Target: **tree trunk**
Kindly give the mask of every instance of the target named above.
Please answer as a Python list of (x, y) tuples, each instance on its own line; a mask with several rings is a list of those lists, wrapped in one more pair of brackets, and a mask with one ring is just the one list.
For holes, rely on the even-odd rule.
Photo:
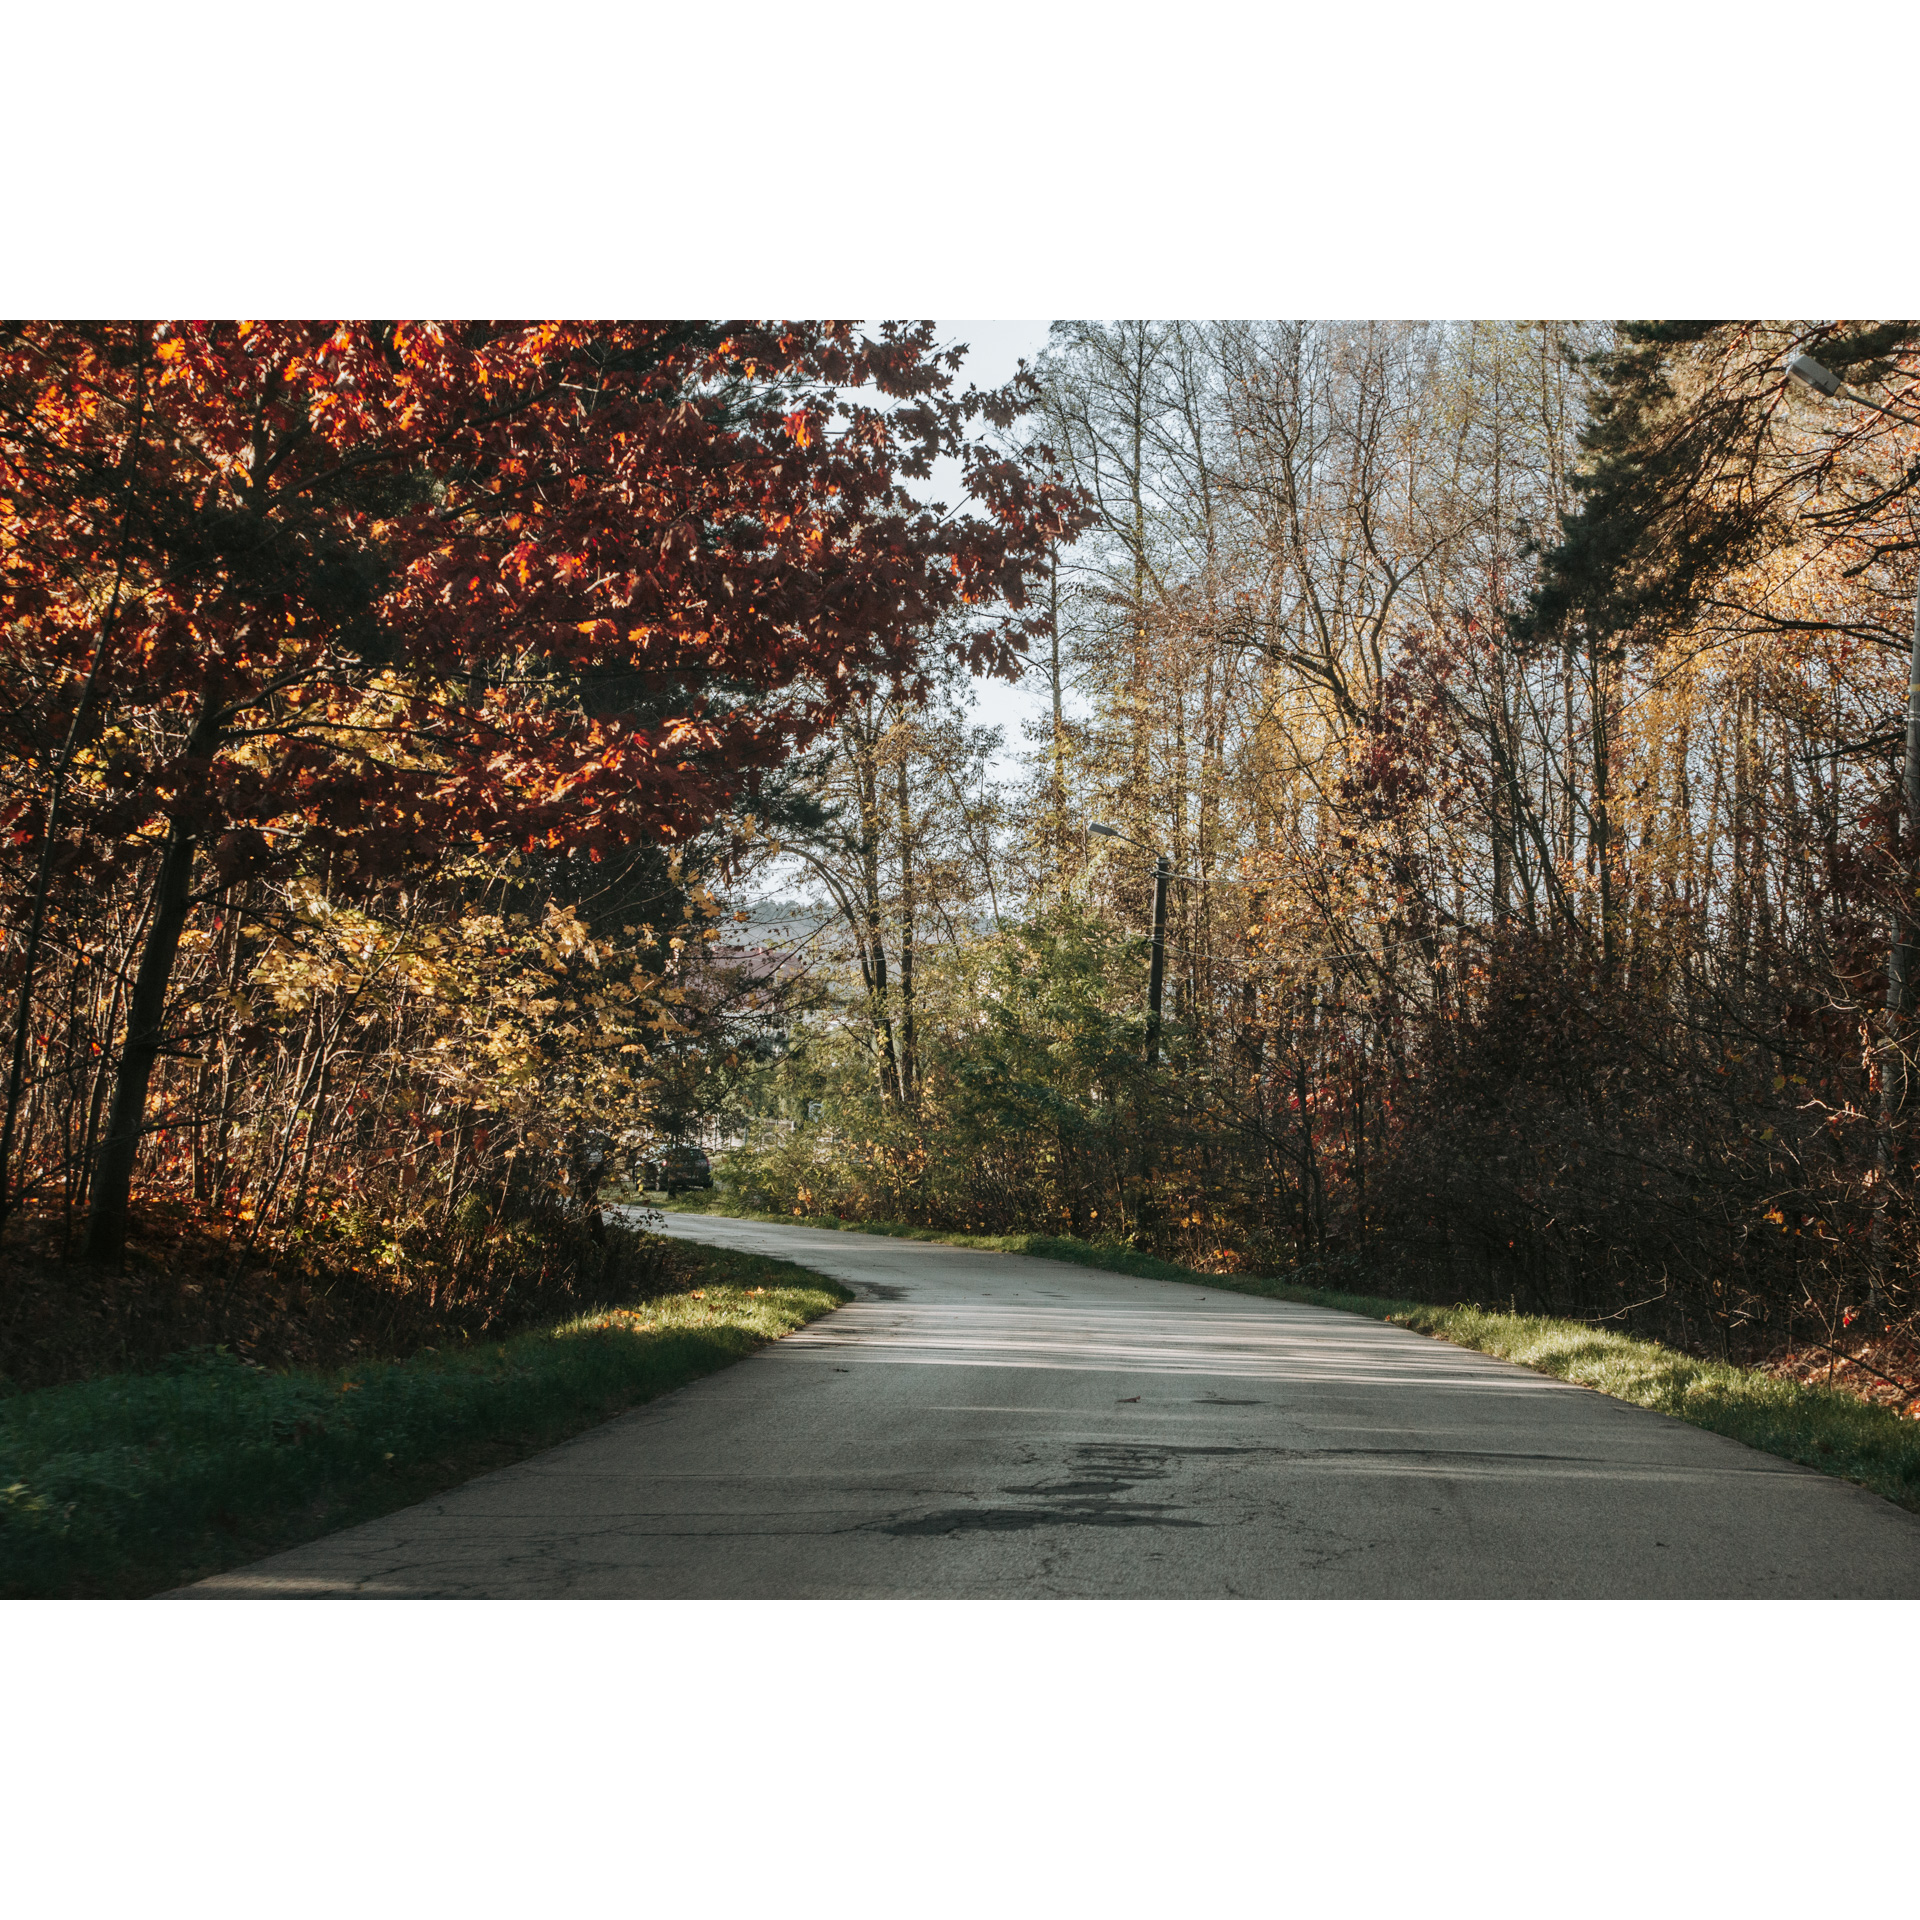
[[(68, 733), (50, 777), (48, 803), (30, 921), (23, 954), (17, 1014), (0, 1131), (0, 1224), (11, 1210), (10, 1162), (21, 1091), (33, 991), (48, 906), (66, 780), (90, 715), (101, 672), (109, 656), (123, 599), (128, 523), (123, 514), (120, 555), (116, 561), (114, 583), (99, 642), (71, 718)], [(144, 431), (146, 394), (143, 381), (140, 409), (121, 465), (124, 472), (133, 470)]]
[[(154, 891), (152, 919), (129, 1004), (127, 1033), (116, 1075), (107, 1126), (93, 1170), (85, 1259), (117, 1267), (124, 1259), (131, 1182), (144, 1129), (146, 1100), (153, 1067), (161, 1048), (167, 995), (180, 937), (189, 914), (196, 836), (178, 816), (171, 823)], [(211, 698), (203, 704), (183, 753), (183, 780), (192, 778), (191, 763), (205, 759), (219, 729)]]
[(1890, 925), (1887, 990), (1880, 1063), (1878, 1150), (1879, 1188), (1873, 1226), (1874, 1265), (1868, 1302), (1876, 1322), (1884, 1308), (1884, 1289), (1890, 1257), (1889, 1220), (1898, 1190), (1911, 1184), (1911, 1145), (1904, 1133), (1909, 1094), (1909, 1062), (1904, 1043), (1912, 1010), (1914, 922), (1912, 902), (1920, 890), (1920, 857), (1913, 852), (1920, 829), (1920, 596), (1916, 596), (1909, 674), (1906, 738), (1900, 797), (1903, 805), (1895, 810), (1891, 833), (1895, 870), (1903, 875)]
[(1059, 621), (1058, 546), (1049, 549), (1049, 604), (1048, 627), (1052, 730), (1051, 735), (1049, 782), (1051, 817), (1051, 848), (1055, 881), (1063, 903), (1069, 895), (1067, 805), (1064, 764), (1065, 742)]
[(917, 1051), (914, 991), (915, 929), (915, 896), (913, 854), (913, 832), (910, 808), (908, 754), (904, 742), (896, 766), (896, 792), (902, 880), (899, 957), (901, 1017), (897, 1071), (902, 1108), (910, 1113), (915, 1110), (917, 1098)]
[(1610, 689), (1597, 641), (1590, 648), (1592, 715), (1593, 795), (1590, 842), (1598, 888), (1603, 977), (1610, 987), (1614, 981), (1617, 937), (1612, 806), (1611, 758), (1612, 750), (1609, 704)]
[(867, 981), (872, 1040), (883, 1103), (897, 1107), (901, 1103), (895, 1037), (889, 1005), (879, 864), (881, 831), (877, 757), (878, 729), (860, 739), (861, 753), (857, 768), (861, 821), (859, 853), (864, 891), (865, 941), (868, 954)]

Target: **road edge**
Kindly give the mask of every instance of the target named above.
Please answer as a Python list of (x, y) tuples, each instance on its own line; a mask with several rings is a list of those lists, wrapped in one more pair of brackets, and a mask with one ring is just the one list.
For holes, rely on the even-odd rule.
[(802, 1218), (671, 1200), (646, 1203), (665, 1213), (715, 1216), (1016, 1254), (1149, 1278), (1354, 1313), (1495, 1357), (1687, 1423), (1864, 1489), (1908, 1511), (1920, 1512), (1920, 1423), (1838, 1389), (1798, 1382), (1724, 1362), (1702, 1360), (1654, 1342), (1567, 1320), (1492, 1311), (1464, 1303), (1445, 1306), (1317, 1287), (1273, 1276), (1208, 1273), (1133, 1251), (1061, 1236), (1029, 1235), (982, 1236), (827, 1216)]

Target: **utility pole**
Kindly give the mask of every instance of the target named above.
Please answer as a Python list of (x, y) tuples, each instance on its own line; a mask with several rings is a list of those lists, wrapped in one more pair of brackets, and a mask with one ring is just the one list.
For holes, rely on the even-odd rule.
[(1162, 1016), (1168, 885), (1173, 875), (1169, 857), (1104, 824), (1089, 823), (1090, 834), (1123, 841), (1155, 856), (1151, 952), (1147, 1007), (1145, 1060), (1149, 1068), (1159, 1063)]
[[(1155, 859), (1152, 934), (1146, 1029), (1146, 1064), (1150, 1067), (1158, 1064), (1162, 1013), (1168, 886), (1174, 875), (1169, 857), (1105, 824), (1090, 822), (1087, 829), (1090, 834), (1122, 841), (1152, 855)], [(1209, 876), (1179, 875), (1182, 881), (1204, 886), (1209, 883)], [(1218, 875), (1210, 878), (1225, 884), (1259, 884)]]
[(1146, 1030), (1146, 1063), (1149, 1068), (1158, 1065), (1162, 1011), (1167, 898), (1171, 867), (1168, 857), (1163, 854), (1156, 856), (1151, 949)]

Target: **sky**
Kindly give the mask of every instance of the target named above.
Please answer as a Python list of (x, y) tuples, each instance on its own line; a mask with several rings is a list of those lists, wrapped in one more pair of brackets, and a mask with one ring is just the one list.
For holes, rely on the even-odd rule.
[[(965, 343), (970, 352), (955, 382), (959, 392), (971, 384), (985, 388), (1002, 385), (1016, 372), (1021, 359), (1034, 361), (1046, 344), (1051, 323), (1047, 320), (936, 319), (936, 337), (942, 347)], [(996, 777), (1009, 780), (1015, 773), (1022, 744), (1021, 723), (1048, 707), (1045, 690), (1029, 679), (1018, 684), (978, 678), (972, 682), (975, 724), (1001, 727), (1004, 747), (992, 765)], [(765, 903), (808, 895), (815, 890), (803, 865), (787, 856), (754, 874), (736, 893), (734, 905), (765, 910)], [(956, 503), (962, 488), (959, 462), (942, 458), (927, 481), (907, 484), (922, 497)]]
[[(1021, 358), (1034, 362), (1047, 344), (1050, 320), (975, 320), (936, 320), (937, 337), (943, 345), (965, 342), (971, 350), (955, 385), (962, 391), (969, 382), (984, 388), (1001, 385), (1014, 374)], [(1003, 778), (1011, 774), (1021, 745), (1021, 723), (1046, 709), (1045, 691), (1030, 680), (1014, 686), (1002, 681), (978, 679), (974, 683), (976, 723), (1003, 727), (1006, 744), (995, 769)], [(957, 462), (941, 461), (927, 491), (952, 501), (960, 489)]]

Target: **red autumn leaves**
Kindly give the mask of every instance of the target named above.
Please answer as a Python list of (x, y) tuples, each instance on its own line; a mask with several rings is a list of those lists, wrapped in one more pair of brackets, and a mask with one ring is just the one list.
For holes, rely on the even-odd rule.
[[(103, 610), (118, 581), (121, 606), (97, 701), (101, 728), (129, 707), (175, 721), (113, 748), (121, 804), (96, 818), (108, 838), (133, 831), (155, 809), (195, 808), (220, 859), (257, 859), (263, 827), (380, 872), (448, 834), (504, 845), (606, 847), (643, 832), (683, 838), (710, 818), (744, 770), (778, 763), (865, 687), (916, 678), (933, 623), (961, 609), (975, 617), (956, 642), (981, 668), (1006, 670), (1028, 636), (1027, 581), (1047, 544), (1075, 524), (1075, 503), (1025, 461), (972, 457), (968, 480), (983, 511), (938, 517), (903, 488), (938, 452), (963, 453), (969, 419), (1007, 404), (951, 395), (927, 327), (890, 329), (870, 344), (842, 323), (650, 325), (27, 326), (0, 341), (0, 481), (11, 506), (0, 549), (0, 599), (22, 680), (49, 689), (34, 730), (55, 735), (104, 632)], [(272, 745), (183, 765), (163, 751), (203, 703), (216, 709), (222, 750), (243, 735)]]

